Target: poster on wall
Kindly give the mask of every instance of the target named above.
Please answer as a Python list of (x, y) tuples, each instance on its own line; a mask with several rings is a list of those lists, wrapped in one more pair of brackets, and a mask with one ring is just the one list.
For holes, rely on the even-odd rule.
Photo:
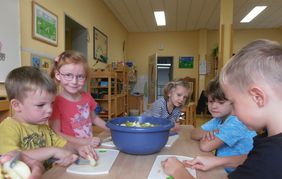
[(31, 66), (35, 67), (44, 71), (48, 73), (48, 74), (50, 73), (53, 62), (54, 61), (50, 58), (41, 56), (35, 54), (31, 54)]
[(19, 13), (19, 0), (1, 0), (1, 4), (6, 4), (0, 6), (0, 20), (1, 24), (0, 37), (0, 83), (4, 82), (7, 75), (11, 70), (17, 67), (21, 66), (20, 47), (20, 25), (19, 18), (20, 20)]
[(201, 61), (200, 59), (199, 70), (199, 74), (202, 75), (206, 75), (207, 73), (207, 64), (206, 60), (202, 59)]
[(180, 57), (179, 58), (179, 68), (193, 68), (194, 66), (194, 57), (192, 56), (182, 56)]

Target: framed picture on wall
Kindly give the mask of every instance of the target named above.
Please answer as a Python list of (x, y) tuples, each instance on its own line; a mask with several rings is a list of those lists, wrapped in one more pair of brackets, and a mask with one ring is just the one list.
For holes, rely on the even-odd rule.
[(53, 13), (37, 3), (33, 1), (32, 2), (32, 36), (33, 38), (49, 44), (55, 46), (59, 45), (58, 44), (58, 16)]
[(194, 66), (194, 57), (192, 56), (180, 56), (179, 59), (179, 68), (193, 68)]
[(94, 27), (94, 33), (93, 31), (94, 41), (94, 59), (98, 60), (104, 63), (107, 63), (108, 59), (108, 37), (103, 33), (101, 31)]

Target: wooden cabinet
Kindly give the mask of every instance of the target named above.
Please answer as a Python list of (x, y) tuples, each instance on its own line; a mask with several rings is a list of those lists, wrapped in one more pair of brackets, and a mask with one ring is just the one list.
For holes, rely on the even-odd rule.
[(115, 69), (108, 67), (105, 69), (96, 69), (91, 71), (89, 77), (88, 90), (99, 105), (103, 109), (99, 115), (101, 118), (110, 119), (114, 117), (123, 116), (128, 113), (128, 73), (126, 67), (120, 67)]
[(127, 114), (128, 114), (128, 93), (129, 89), (128, 72), (128, 67), (123, 65), (117, 65), (117, 68), (116, 68), (112, 70), (116, 73), (117, 79), (117, 87), (116, 106), (116, 115), (119, 116), (123, 116)]
[(108, 70), (100, 69), (96, 69), (92, 71), (91, 71), (89, 75), (88, 91), (90, 92), (92, 96), (96, 101), (102, 109), (101, 113), (98, 115), (102, 118), (110, 119), (114, 117), (116, 117), (115, 112), (115, 107), (116, 87), (117, 83), (116, 82), (117, 78), (116, 77), (116, 73), (113, 72)]

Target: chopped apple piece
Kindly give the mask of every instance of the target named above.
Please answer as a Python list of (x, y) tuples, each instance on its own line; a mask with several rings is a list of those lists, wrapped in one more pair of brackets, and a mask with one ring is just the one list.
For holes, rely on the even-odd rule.
[(90, 165), (94, 167), (97, 165), (97, 162), (94, 158), (89, 155), (87, 157), (90, 162)]

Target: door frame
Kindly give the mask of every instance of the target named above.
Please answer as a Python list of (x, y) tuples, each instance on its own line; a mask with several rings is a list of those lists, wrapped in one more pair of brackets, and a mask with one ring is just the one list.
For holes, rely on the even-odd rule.
[(157, 74), (157, 57), (158, 59), (157, 53), (154, 54), (150, 56), (149, 55), (148, 68), (148, 104), (149, 104), (153, 103), (156, 99), (157, 90), (156, 86)]

